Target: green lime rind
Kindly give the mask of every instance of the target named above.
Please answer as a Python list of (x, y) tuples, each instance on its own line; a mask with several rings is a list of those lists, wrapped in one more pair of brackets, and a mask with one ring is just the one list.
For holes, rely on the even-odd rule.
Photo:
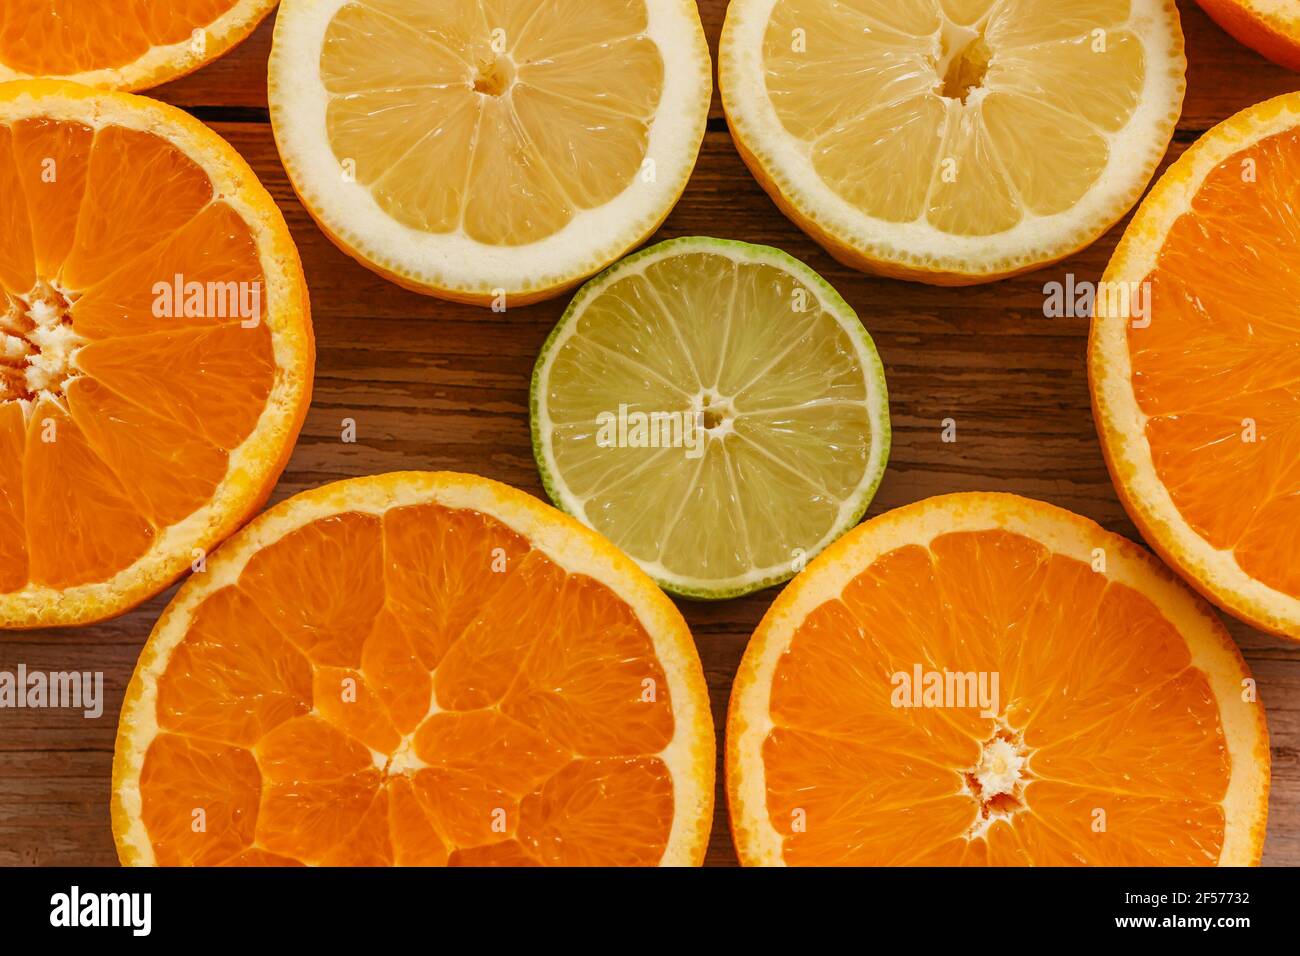
[[(842, 326), (855, 338), (867, 366), (863, 371), (878, 391), (879, 431), (873, 434), (879, 446), (878, 465), (858, 486), (847, 514), (817, 546), (801, 558), (804, 565), (862, 520), (884, 476), (892, 446), (888, 391), (883, 365), (873, 341), (852, 307), (820, 274), (784, 251), (771, 246), (704, 236), (689, 236), (667, 240), (645, 248), (618, 261), (587, 281), (579, 290), (544, 343), (534, 367), (530, 389), (530, 425), (533, 453), (544, 489), (554, 505), (590, 527), (580, 508), (573, 508), (564, 494), (564, 485), (547, 463), (546, 446), (541, 433), (540, 397), (543, 387), (543, 373), (551, 353), (570, 325), (585, 309), (587, 302), (618, 277), (646, 258), (663, 258), (668, 253), (679, 251), (721, 252), (746, 261), (761, 261), (779, 265), (817, 293), (822, 307), (839, 317)], [(648, 571), (663, 591), (682, 598), (711, 601), (732, 599), (783, 583), (800, 571), (791, 561), (791, 567), (728, 587), (710, 586), (707, 581), (695, 582), (665, 579)]]

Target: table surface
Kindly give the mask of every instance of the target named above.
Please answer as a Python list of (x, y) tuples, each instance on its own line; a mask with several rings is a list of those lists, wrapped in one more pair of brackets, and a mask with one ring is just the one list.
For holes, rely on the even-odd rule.
[[(1054, 502), (1137, 539), (1112, 489), (1093, 428), (1085, 368), (1086, 319), (1043, 316), (1043, 285), (1073, 272), (1080, 280), (1098, 280), (1122, 230), (1122, 224), (1075, 257), (1036, 273), (959, 292), (861, 275), (835, 262), (781, 214), (754, 181), (734, 150), (716, 94), (701, 155), (685, 194), (654, 239), (703, 233), (769, 244), (787, 250), (826, 277), (858, 312), (883, 357), (891, 393), (893, 444), (889, 468), (869, 513), (874, 514), (938, 493), (971, 490), (1014, 492)], [(530, 448), (527, 393), (534, 359), (568, 297), (500, 314), (408, 293), (355, 264), (320, 234), (294, 196), (278, 158), (267, 117), (265, 83), (271, 20), (239, 48), (206, 68), (150, 93), (192, 111), (240, 149), (282, 208), (300, 249), (310, 287), (318, 353), (314, 399), (302, 435), (271, 502), (336, 479), (404, 469), (473, 471), (543, 496)], [(118, 708), (140, 650), (172, 589), (123, 617), (91, 627), (0, 635), (0, 670), (99, 670), (105, 675), (105, 711), (97, 721), (62, 711), (0, 711), (0, 865), (111, 865), (117, 863), (109, 822), (110, 775)], [(1273, 773), (1265, 865), (1300, 865), (1300, 647), (1227, 621), (1255, 676), (1268, 713)], [(1273, 65), (1223, 34), (1190, 0), (1180, 0), (1189, 61), (1188, 96), (1167, 161), (1176, 157), (1211, 126), (1252, 103), (1300, 87), (1300, 76)], [(770, 590), (730, 602), (680, 604), (700, 649), (720, 739), (731, 682), (751, 632), (776, 594)], [(735, 865), (723, 799), (719, 790), (708, 864)], [(701, 15), (715, 53), (726, 0), (700, 0)], [(941, 442), (941, 422), (950, 417), (958, 423), (958, 442)], [(357, 442), (341, 442), (341, 421), (355, 419)]]

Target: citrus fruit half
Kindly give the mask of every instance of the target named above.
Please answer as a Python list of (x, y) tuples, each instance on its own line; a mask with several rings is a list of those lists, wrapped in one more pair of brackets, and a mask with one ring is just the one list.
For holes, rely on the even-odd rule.
[(275, 5), (275, 0), (131, 0), (122, 3), (105, 0), (6, 0), (0, 10), (0, 81), (41, 77), (65, 79), (99, 87), (134, 90), (151, 87), (193, 71), (228, 51), (251, 34)]
[(688, 0), (504, 0), (431, 4), (424, 0), (285, 0), (277, 20), (269, 81), (271, 116), (282, 159), (298, 194), (328, 237), (361, 263), (412, 290), (502, 308), (553, 296), (599, 270), (655, 231), (685, 187), (703, 136), (711, 92), (711, 63), (696, 5)]
[(927, 499), (874, 518), (839, 540), (781, 593), (752, 637), (733, 687), (727, 731), (727, 785), (734, 839), (742, 863), (753, 865), (1201, 865), (1258, 863), (1263, 845), (1269, 777), (1268, 729), (1245, 664), (1215, 614), (1140, 547), (1068, 511), (1013, 495), (966, 493)]
[(127, 864), (562, 865), (700, 864), (707, 841), (713, 800), (714, 736), (701, 665), (681, 614), (637, 567), (602, 538), (528, 495), (485, 479), (457, 474), (399, 473), (333, 483), (282, 502), (230, 539), (178, 593), (146, 643), (122, 707), (114, 764), (112, 821), (120, 857)]
[(622, 260), (581, 289), (546, 342), (535, 368), (532, 387), (532, 442), (545, 487), (555, 503), (610, 539), (670, 592), (692, 597), (724, 599), (789, 579), (810, 557), (862, 518), (889, 458), (890, 426), (884, 373), (873, 343), (850, 306), (814, 271), (776, 248), (690, 236), (663, 242)]
[(1197, 0), (1198, 4), (1227, 32), (1240, 42), (1278, 64), (1293, 70), (1300, 70), (1300, 5), (1293, 0)]
[(1262, 628), (1300, 640), (1300, 336), (1300, 276), (1291, 264), (1300, 261), (1300, 94), (1289, 94), (1250, 108), (1211, 130), (1168, 170), (1141, 206), (1106, 270), (1091, 329), (1089, 367), (1094, 413), (1102, 446), (1119, 496), (1149, 543), (1196, 588), (1227, 611)]
[(314, 352), (305, 284), (296, 248), (277, 207), (238, 153), (213, 132), (180, 110), (137, 96), (55, 81), (0, 83), (0, 628), (83, 623), (118, 613), (160, 591), (260, 508), (287, 461), (309, 403)]
[(838, 259), (855, 268), (939, 284), (968, 284), (1001, 278), (1063, 258), (1096, 239), (1130, 208), (1151, 178), (1173, 132), (1184, 93), (1185, 58), (1178, 13), (1172, 0), (734, 0), (728, 8), (719, 51), (719, 83), (734, 142), (755, 176), (783, 211)]

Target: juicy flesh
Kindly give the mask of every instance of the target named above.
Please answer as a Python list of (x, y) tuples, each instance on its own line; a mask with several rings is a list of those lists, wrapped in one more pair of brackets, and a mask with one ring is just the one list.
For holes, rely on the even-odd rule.
[(0, 126), (0, 449), (0, 594), (38, 585), (59, 588), (107, 580), (136, 561), (164, 531), (204, 505), (227, 472), (229, 454), (253, 431), (275, 377), (270, 336), (264, 323), (246, 329), (239, 318), (156, 317), (156, 282), (263, 282), (256, 247), (246, 224), (226, 203), (215, 200), (207, 174), (172, 145), (150, 134), (109, 125), (96, 130), (79, 123), (35, 117)]
[[(612, 284), (589, 304), (554, 360), (547, 389), (556, 467), (590, 523), (633, 558), (684, 578), (727, 579), (757, 570), (778, 571), (819, 547), (840, 518), (840, 509), (861, 481), (871, 454), (872, 436), (861, 359), (850, 336), (796, 277), (771, 265), (741, 262), (715, 253), (695, 252), (664, 258)], [(655, 428), (644, 447), (634, 444), (635, 415), (659, 414), (681, 423), (679, 431)], [(601, 434), (602, 416), (617, 416), (624, 405), (625, 441), (609, 444), (614, 433)]]
[(1225, 161), (1208, 175), (1187, 213), (1173, 223), (1150, 276), (1151, 322), (1143, 329), (1129, 325), (1128, 339), (1134, 387), (1157, 472), (1183, 518), (1214, 548), (1231, 552), (1246, 574), (1290, 596), (1300, 597), (1300, 363), (1300, 133), (1294, 130), (1265, 139)]
[[(674, 815), (672, 776), (658, 755), (673, 737), (674, 720), (666, 681), (652, 642), (627, 604), (588, 577), (567, 574), (508, 527), (477, 512), (424, 504), (394, 508), (381, 516), (346, 512), (310, 523), (257, 552), (236, 582), (203, 600), (158, 682), (157, 733), (142, 767), (143, 818), (159, 864), (301, 863), (331, 865), (654, 865), (662, 856)], [(196, 833), (194, 811), (204, 810), (205, 830)]]
[(337, 160), (394, 220), (425, 233), (462, 233), (487, 245), (519, 245), (541, 240), (559, 231), (583, 211), (603, 205), (625, 190), (640, 172), (663, 85), (663, 63), (657, 45), (645, 35), (647, 23), (644, 0), (597, 0), (580, 4), (559, 0), (479, 0), (431, 5), (425, 0), (367, 0), (343, 5), (328, 27), (320, 60), (321, 77), (328, 95), (327, 132)]
[[(1215, 698), (1204, 673), (1192, 666), (1185, 641), (1143, 594), (1021, 535), (993, 530), (941, 534), (926, 547), (911, 544), (886, 553), (853, 579), (839, 596), (809, 613), (776, 666), (769, 706), (774, 726), (763, 745), (769, 815), (790, 864), (855, 865), (1214, 865), (1223, 843), (1225, 793), (1231, 769)], [(975, 693), (955, 690), (932, 700), (949, 706), (895, 707), (896, 673), (914, 675), (917, 664), (926, 673), (998, 674), (997, 711), (986, 717)]]
[(93, 70), (125, 67), (149, 52), (152, 47), (192, 42), (195, 30), (208, 27), (236, 5), (237, 0), (167, 0), (163, 3), (139, 0), (117, 3), (88, 2), (84, 0), (42, 0), (38, 2), (6, 2), (0, 12), (0, 62), (18, 72), (36, 76), (66, 76)]
[(936, 229), (958, 235), (988, 235), (1006, 231), (1030, 216), (1047, 216), (1069, 209), (1094, 186), (1108, 162), (1111, 135), (1127, 125), (1139, 98), (1146, 67), (1141, 42), (1128, 30), (1129, 0), (844, 0), (778, 0), (768, 25), (763, 50), (768, 95), (785, 130), (806, 150), (818, 175), (839, 197), (869, 216), (897, 223), (923, 222)]

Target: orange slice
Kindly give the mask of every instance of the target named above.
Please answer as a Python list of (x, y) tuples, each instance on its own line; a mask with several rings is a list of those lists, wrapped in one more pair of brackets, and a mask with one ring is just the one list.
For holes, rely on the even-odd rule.
[(736, 848), (749, 865), (1214, 865), (1258, 863), (1263, 844), (1270, 770), (1266, 724), (1244, 662), (1215, 615), (1140, 547), (1078, 516), (1043, 503), (1008, 495), (968, 493), (932, 498), (870, 519), (826, 550), (778, 597), (750, 641), (733, 689), (727, 731), (727, 789)]
[(310, 400), (313, 348), (305, 284), (296, 250), (281, 215), (246, 163), (227, 143), (183, 112), (147, 99), (53, 80), (0, 84), (0, 628), (83, 623), (118, 613), (162, 590), (260, 507), (287, 461)]
[(1274, 62), (1293, 70), (1300, 70), (1300, 6), (1292, 0), (1197, 0), (1200, 6), (1227, 32), (1238, 40)]
[(276, 5), (274, 0), (8, 0), (0, 8), (0, 81), (40, 77), (59, 78), (107, 88), (139, 91), (198, 69), (244, 40)]
[(482, 478), (451, 474), (400, 473), (339, 482), (294, 497), (267, 512), (229, 541), (177, 594), (144, 648), (122, 709), (114, 763), (112, 820), (120, 857), (126, 864), (521, 865), (700, 864), (708, 837), (713, 799), (714, 737), (700, 661), (681, 614), (645, 574), (604, 539), (530, 496)]
[(1102, 446), (1119, 495), (1148, 542), (1198, 590), (1225, 610), (1261, 628), (1300, 640), (1300, 352), (1300, 133), (1300, 94), (1289, 94), (1247, 109), (1207, 133), (1166, 172), (1136, 214), (1105, 273), (1103, 287), (1116, 293), (1099, 296), (1090, 339), (1089, 364), (1094, 413)]

